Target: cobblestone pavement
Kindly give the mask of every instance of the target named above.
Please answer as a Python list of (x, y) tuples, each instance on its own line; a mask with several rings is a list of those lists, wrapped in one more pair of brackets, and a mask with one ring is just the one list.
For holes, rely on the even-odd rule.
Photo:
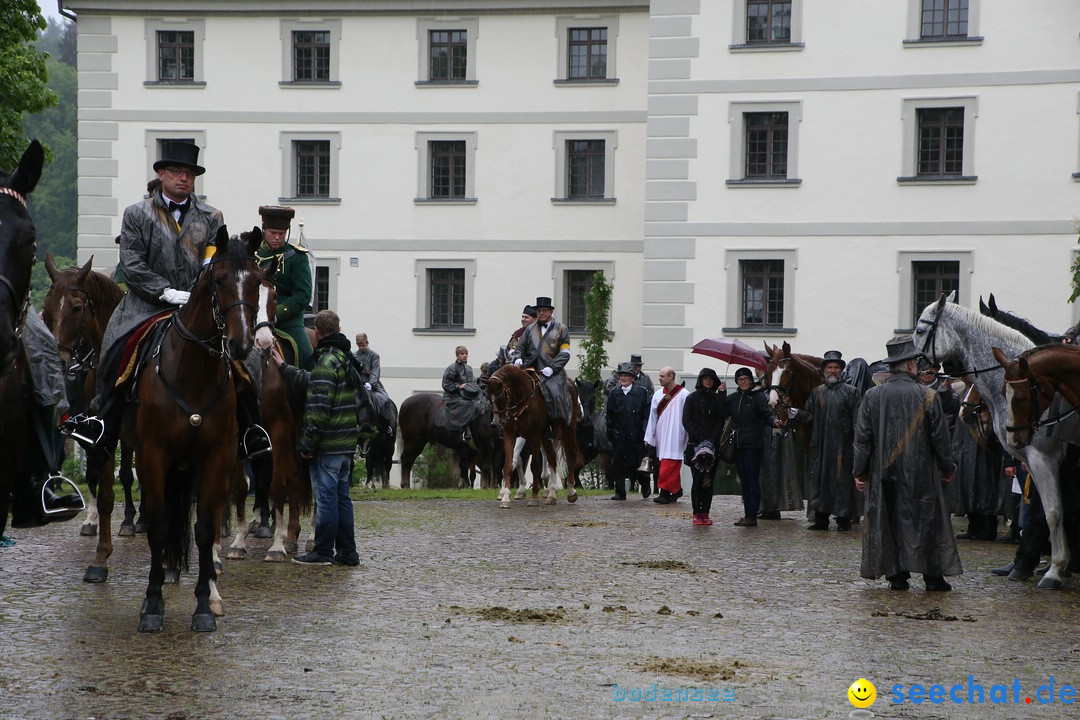
[[(624, 504), (590, 496), (573, 505), (500, 510), (494, 500), (369, 502), (357, 503), (361, 568), (261, 563), (267, 541), (252, 540), (253, 559), (228, 563), (220, 585), (227, 609), (216, 633), (192, 634), (193, 575), (166, 589), (166, 630), (157, 636), (135, 631), (149, 561), (145, 538), (117, 539), (107, 585), (81, 582), (95, 540), (77, 537), (77, 522), (14, 532), (18, 545), (0, 550), (0, 615), (5, 663), (0, 678), (0, 718), (553, 718), (808, 718), (852, 716), (846, 688), (862, 676), (877, 686), (877, 718), (1004, 718), (1076, 716), (1060, 703), (1061, 686), (1080, 684), (1080, 644), (1076, 643), (1077, 578), (1055, 593), (990, 575), (985, 570), (1009, 561), (1014, 546), (959, 541), (965, 571), (950, 594), (926, 594), (918, 577), (907, 594), (859, 578), (860, 533), (809, 533), (801, 512), (748, 529), (730, 525), (741, 514), (735, 497), (716, 498), (713, 527), (692, 527), (687, 499), (667, 508), (634, 497)], [(893, 686), (963, 684), (957, 694), (966, 704), (893, 703)], [(657, 689), (715, 692), (720, 699), (638, 701), (636, 693)], [(1056, 704), (1023, 703), (1053, 680)], [(984, 688), (984, 705), (967, 705), (969, 677)], [(990, 704), (994, 684), (1008, 684), (1008, 704)]]

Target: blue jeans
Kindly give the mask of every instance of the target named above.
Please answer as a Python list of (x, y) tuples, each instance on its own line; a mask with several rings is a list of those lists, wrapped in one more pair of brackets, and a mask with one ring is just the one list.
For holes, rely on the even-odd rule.
[(316, 508), (314, 552), (327, 559), (335, 558), (335, 545), (338, 559), (355, 560), (357, 556), (354, 528), (354, 511), (349, 492), (349, 477), (352, 464), (351, 456), (343, 454), (315, 455), (310, 462), (310, 472)]

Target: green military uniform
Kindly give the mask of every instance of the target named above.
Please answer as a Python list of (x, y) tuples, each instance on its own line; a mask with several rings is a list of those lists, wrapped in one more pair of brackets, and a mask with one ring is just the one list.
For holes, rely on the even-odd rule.
[[(304, 324), (304, 314), (312, 295), (312, 277), (306, 249), (287, 242), (275, 251), (264, 242), (256, 254), (257, 261), (264, 269), (276, 257), (278, 261), (277, 270), (271, 279), (277, 291), (275, 327), (293, 337), (298, 350), (297, 366), (309, 370), (313, 367), (312, 350)], [(259, 209), (264, 221), (264, 228), (288, 229), (290, 220), (293, 216), (292, 208), (269, 206), (263, 206)]]

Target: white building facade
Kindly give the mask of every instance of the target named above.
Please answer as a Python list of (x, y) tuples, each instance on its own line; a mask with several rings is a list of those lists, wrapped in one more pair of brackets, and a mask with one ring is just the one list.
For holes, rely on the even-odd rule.
[(831, 348), (874, 361), (893, 332), (912, 329), (916, 311), (944, 290), (957, 290), (960, 303), (973, 307), (991, 291), (1002, 306), (1060, 333), (1078, 320), (1068, 301), (1080, 211), (1080, 4), (1072, 0), (1020, 3), (991, 0), (828, 0), (652, 0), (642, 340), (646, 357), (691, 373), (711, 362), (686, 350), (703, 337), (737, 337), (756, 347), (788, 340), (795, 351), (818, 355)]
[(93, 255), (96, 269), (112, 271), (123, 209), (143, 197), (162, 140), (189, 139), (202, 147), (197, 193), (221, 211), (234, 234), (259, 223), (258, 205), (283, 204), (296, 208), (292, 241), (302, 220), (304, 239), (316, 261), (315, 306), (337, 310), (347, 337), (363, 330), (382, 357), (383, 383), (397, 401), (416, 391), (440, 391), (441, 376), (459, 344), (469, 346), (472, 366), (490, 359), (518, 326), (521, 310), (538, 296), (553, 297), (557, 316), (577, 331), (583, 329), (583, 294), (597, 269), (615, 285), (611, 353), (617, 360), (640, 348), (645, 147), (649, 19), (647, 0), (471, 0), (325, 0), (294, 2), (199, 1), (176, 4), (119, 0), (65, 0), (63, 6), (78, 15), (79, 101), (79, 263)]

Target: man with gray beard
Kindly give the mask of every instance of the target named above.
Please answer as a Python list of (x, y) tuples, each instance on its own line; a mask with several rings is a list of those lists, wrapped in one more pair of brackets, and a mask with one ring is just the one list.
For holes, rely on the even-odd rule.
[(861, 394), (855, 387), (844, 382), (842, 374), (846, 364), (840, 351), (827, 351), (821, 364), (825, 382), (812, 390), (803, 410), (790, 410), (791, 422), (799, 424), (812, 424), (809, 458), (807, 464), (807, 485), (809, 489), (809, 509), (814, 512), (814, 522), (807, 529), (819, 531), (828, 531), (831, 515), (835, 517), (838, 531), (849, 531), (857, 512), (857, 493), (852, 477), (853, 439)]

